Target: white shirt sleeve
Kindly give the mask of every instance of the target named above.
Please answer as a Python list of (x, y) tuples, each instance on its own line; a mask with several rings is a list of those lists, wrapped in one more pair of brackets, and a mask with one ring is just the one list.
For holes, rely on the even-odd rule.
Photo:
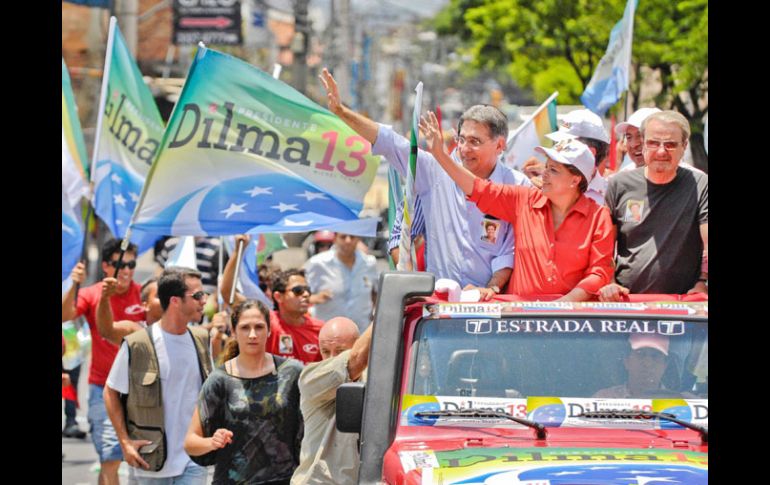
[(128, 394), (129, 388), (129, 376), (128, 361), (129, 353), (126, 342), (123, 342), (110, 370), (106, 383), (108, 387), (122, 394)]

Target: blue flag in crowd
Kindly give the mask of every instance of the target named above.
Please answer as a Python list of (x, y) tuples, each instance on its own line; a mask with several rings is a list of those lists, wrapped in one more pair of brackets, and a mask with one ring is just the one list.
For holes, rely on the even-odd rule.
[(628, 89), (629, 81), (629, 70), (631, 59), (631, 52), (633, 37), (633, 23), (635, 10), (638, 0), (628, 0), (623, 17), (612, 29), (607, 50), (597, 66), (592, 78), (580, 98), (582, 103), (593, 112), (601, 116), (621, 98), (622, 93)]
[[(272, 303), (260, 288), (259, 283), (257, 260), (257, 247), (258, 235), (256, 235), (245, 248), (236, 282), (238, 291), (248, 298), (261, 301), (270, 308), (272, 308)], [(234, 257), (236, 249), (234, 236), (226, 236), (224, 239), (225, 247), (230, 257)]]
[(62, 282), (69, 279), (70, 274), (72, 270), (78, 262), (81, 253), (83, 242), (83, 231), (78, 218), (69, 202), (64, 186), (62, 188)]

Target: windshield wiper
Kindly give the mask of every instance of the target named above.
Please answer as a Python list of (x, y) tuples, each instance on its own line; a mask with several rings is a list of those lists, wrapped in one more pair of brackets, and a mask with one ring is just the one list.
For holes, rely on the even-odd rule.
[(622, 419), (649, 418), (657, 418), (675, 423), (683, 427), (696, 431), (700, 434), (703, 443), (708, 443), (708, 428), (688, 422), (677, 418), (672, 414), (648, 411), (642, 410), (626, 409), (624, 410), (606, 410), (585, 412), (576, 416), (580, 418), (599, 419)]
[(537, 439), (546, 439), (546, 429), (542, 424), (526, 419), (516, 417), (506, 413), (470, 408), (472, 409), (454, 410), (426, 411), (414, 413), (416, 417), (449, 417), (472, 418), (498, 418), (507, 419), (531, 428), (535, 429), (536, 433)]

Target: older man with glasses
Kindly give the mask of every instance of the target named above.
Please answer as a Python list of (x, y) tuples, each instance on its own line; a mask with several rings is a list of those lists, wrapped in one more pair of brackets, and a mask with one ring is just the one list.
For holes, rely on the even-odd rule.
[(618, 301), (629, 293), (689, 294), (699, 292), (708, 293), (708, 176), (700, 171), (684, 169), (680, 164), (689, 140), (690, 126), (685, 117), (674, 111), (660, 111), (647, 116), (641, 125), (644, 165), (636, 169), (619, 173), (610, 179), (606, 201), (617, 229), (617, 257), (615, 275), (616, 283), (611, 283), (600, 290), (599, 296), (602, 301)]
[[(510, 278), (514, 262), (514, 234), (510, 223), (498, 220), (480, 211), (476, 205), (467, 200), (463, 192), (441, 168), (431, 154), (419, 149), (416, 167), (415, 190), (421, 201), (425, 222), (426, 270), (435, 274), (436, 278), (447, 278), (457, 281), (461, 286), (478, 288), (483, 300), (488, 300), (505, 286)], [(523, 174), (505, 166), (500, 159), (505, 148), (508, 133), (507, 118), (500, 110), (488, 105), (476, 105), (465, 111), (459, 120), (457, 146), (451, 155), (455, 163), (461, 164), (476, 176), (499, 183), (531, 186), (529, 179)], [(342, 105), (336, 82), (330, 73), (324, 68), (321, 78), (327, 92), (329, 109), (372, 145), (372, 153), (385, 157), (402, 176), (406, 175), (410, 150), (409, 141), (395, 132), (391, 127), (374, 122)], [(500, 224), (495, 243), (486, 239), (485, 224), (488, 220)]]
[(292, 357), (305, 363), (316, 362), (321, 360), (318, 342), (318, 335), (323, 325), (323, 321), (311, 317), (308, 313), (310, 302), (311, 290), (308, 284), (303, 270), (295, 269), (291, 269), (284, 271), (278, 271), (273, 276), (272, 282), (273, 300), (277, 309), (270, 313), (270, 329), (266, 352), (284, 357)]

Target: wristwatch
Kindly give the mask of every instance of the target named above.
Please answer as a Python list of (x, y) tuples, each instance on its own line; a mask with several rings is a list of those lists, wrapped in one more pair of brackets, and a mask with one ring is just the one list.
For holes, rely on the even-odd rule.
[(493, 285), (489, 287), (495, 294), (499, 294), (501, 290), (500, 290), (499, 286), (495, 285)]

